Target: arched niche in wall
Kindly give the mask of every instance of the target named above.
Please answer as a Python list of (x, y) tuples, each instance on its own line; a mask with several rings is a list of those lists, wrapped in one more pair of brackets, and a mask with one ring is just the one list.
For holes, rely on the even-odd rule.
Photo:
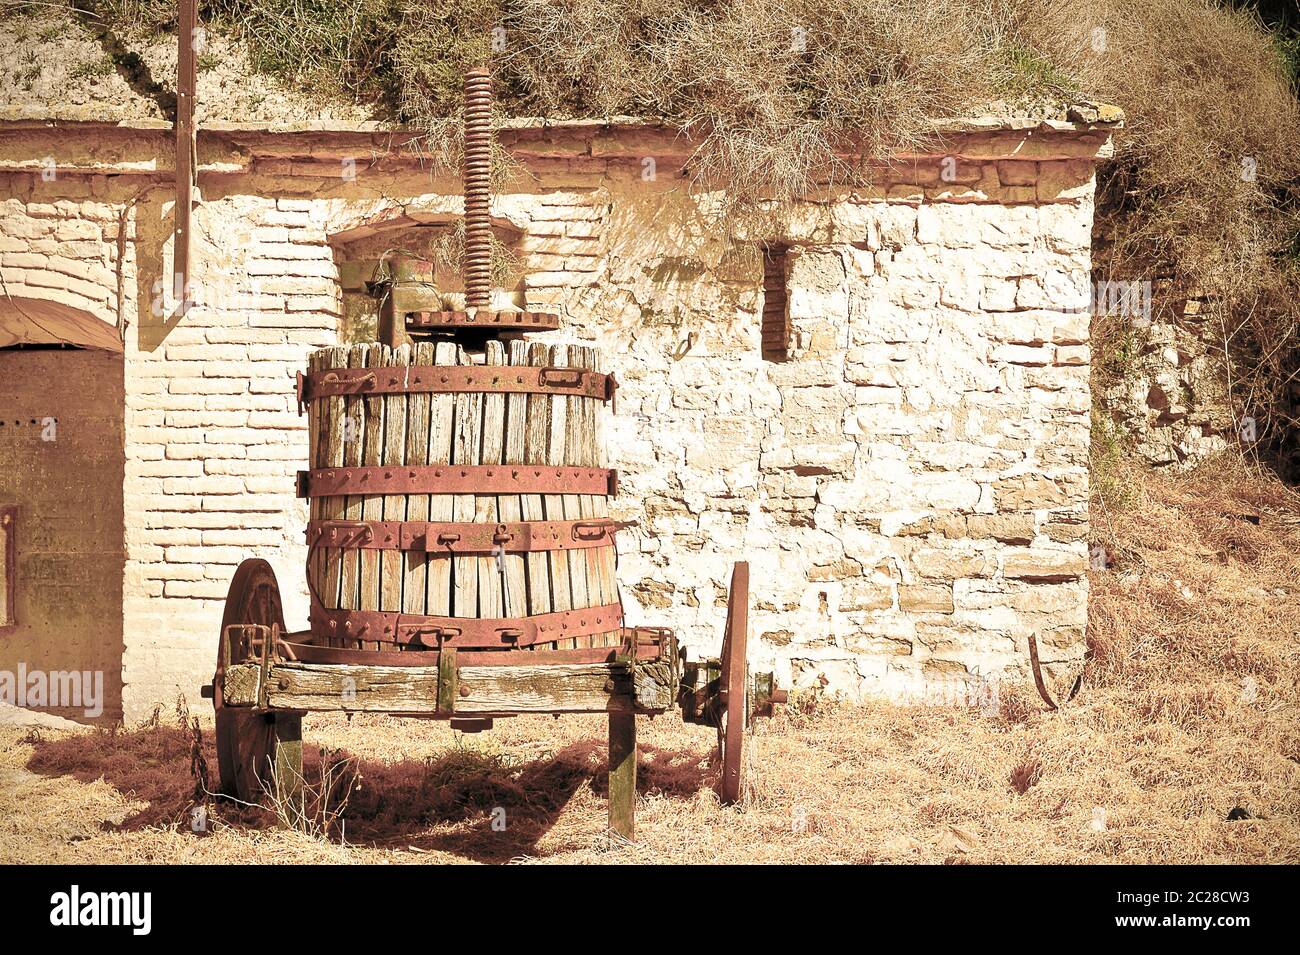
[(123, 353), (123, 345), (117, 328), (85, 311), (58, 302), (28, 297), (0, 296), (0, 347), (67, 345)]
[[(339, 333), (340, 341), (369, 341), (375, 338), (379, 305), (373, 291), (388, 275), (387, 263), (400, 255), (434, 262), (434, 286), (446, 297), (444, 309), (463, 309), (464, 284), (461, 263), (463, 244), (463, 220), (458, 208), (400, 209), (384, 211), (357, 222), (341, 226), (328, 235), (339, 272), (344, 313)], [(525, 305), (525, 282), (519, 263), (522, 228), (508, 218), (493, 215), (496, 285), (512, 304), (521, 308)]]

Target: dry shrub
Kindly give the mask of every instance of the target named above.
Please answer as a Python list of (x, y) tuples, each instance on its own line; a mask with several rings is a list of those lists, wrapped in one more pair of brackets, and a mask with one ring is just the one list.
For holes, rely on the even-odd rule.
[(565, 2), (523, 0), (513, 5), (505, 20), (507, 50), (502, 60), (515, 85), (522, 110), (547, 115), (547, 107), (569, 116), (602, 116), (651, 111), (651, 104), (642, 98), (660, 94), (647, 75), (647, 58), (659, 25), (689, 10), (686, 0), (569, 0)]
[[(420, 122), (447, 135), (453, 132), (442, 120), (460, 115), (463, 82), (466, 71), (487, 61), (492, 41), (492, 29), (500, 23), (500, 5), (494, 0), (453, 0), (435, 5), (419, 0), (400, 0), (387, 5), (395, 18), (391, 47), (387, 47), (388, 72), (379, 91), (400, 116)], [(235, 3), (236, 8), (247, 5), (259, 11), (262, 0), (251, 4)]]
[[(571, 84), (594, 81), (590, 104), (606, 111), (638, 112), (669, 117), (699, 141), (690, 167), (697, 183), (729, 185), (733, 192), (795, 194), (828, 179), (849, 179), (853, 171), (836, 160), (836, 148), (848, 145), (871, 152), (917, 143), (933, 132), (935, 119), (969, 111), (991, 96), (997, 72), (989, 39), (989, 20), (978, 4), (957, 6), (913, 0), (819, 4), (798, 0), (777, 6), (752, 0), (707, 4), (604, 3), (585, 0), (564, 4), (525, 0), (518, 18), (523, 31), (561, 40), (561, 45), (544, 44), (535, 48), (574, 56), (585, 77), (571, 76)], [(540, 77), (552, 64), (537, 55), (506, 63), (522, 72), (539, 108), (557, 107), (557, 88)], [(556, 24), (561, 9), (578, 21), (584, 29), (563, 31)], [(595, 61), (612, 45), (619, 49), (611, 64)]]
[(999, 693), (999, 719), (1008, 725), (1013, 726), (1030, 722), (1035, 715), (1041, 712), (1042, 703), (1035, 690), (1021, 685), (1000, 686)]
[(1118, 268), (1146, 270), (1152, 260), (1173, 267), (1177, 278), (1232, 296), (1261, 287), (1261, 281), (1274, 267), (1272, 256), (1289, 242), (1295, 228), (1276, 216), (1282, 188), (1300, 172), (1300, 118), (1279, 54), (1253, 14), (1194, 0), (1176, 4), (1151, 0), (1136, 0), (1106, 11), (1108, 55), (1095, 87), (1098, 93), (1121, 102), (1132, 119), (1105, 185), (1104, 204), (1125, 213), (1116, 226)]
[(318, 840), (346, 839), (346, 821), (351, 798), (361, 785), (362, 776), (356, 759), (338, 750), (320, 747), (314, 764), (318, 772), (317, 778), (309, 780), (309, 764), (294, 778), (284, 778), (278, 765), (272, 767), (271, 778), (265, 797), (278, 822), (282, 826)]
[[(1017, 0), (1016, 32), (1051, 62), (1067, 64), (1075, 83), (1095, 97), (1122, 105), (1128, 120), (1114, 159), (1098, 169), (1098, 259), (1107, 279), (1171, 281), (1176, 302), (1180, 293), (1212, 295), (1219, 308), (1221, 355), (1231, 367), (1229, 384), (1240, 409), (1256, 418), (1258, 430), (1276, 450), (1291, 423), (1287, 389), (1295, 372), (1300, 290), (1296, 254), (1300, 232), (1295, 189), (1300, 172), (1300, 113), (1288, 69), (1276, 39), (1265, 31), (1255, 13), (1203, 0)], [(1094, 354), (1105, 363), (1127, 345), (1122, 330), (1100, 328), (1094, 338)]]

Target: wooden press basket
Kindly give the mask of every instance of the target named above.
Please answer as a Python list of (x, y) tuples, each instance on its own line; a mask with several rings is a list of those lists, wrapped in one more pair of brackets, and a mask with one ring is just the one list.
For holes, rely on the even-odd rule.
[(491, 339), (477, 357), (452, 342), (424, 342), (392, 348), (378, 343), (326, 348), (312, 354), (298, 396), (308, 415), (311, 470), (299, 474), (299, 495), (311, 500), (306, 573), (311, 599), (311, 641), (295, 648), (302, 658), (328, 662), (431, 663), (442, 648), (455, 648), (461, 660), (488, 663), (603, 660), (625, 640), (615, 572), (617, 524), (608, 517), (608, 499), (617, 488), (600, 439), (602, 409), (615, 390), (594, 348)]

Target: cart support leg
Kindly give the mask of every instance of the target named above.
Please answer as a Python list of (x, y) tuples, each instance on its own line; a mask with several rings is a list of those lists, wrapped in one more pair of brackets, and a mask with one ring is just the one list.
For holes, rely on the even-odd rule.
[(303, 785), (302, 716), (298, 713), (276, 713), (274, 717), (275, 745), (275, 778), (279, 787), (279, 796), (287, 805), (300, 806), (303, 798)]
[(635, 839), (635, 818), (637, 749), (635, 715), (630, 713), (618, 713), (609, 715), (609, 777), (608, 781), (609, 825), (614, 832), (626, 839), (631, 840)]

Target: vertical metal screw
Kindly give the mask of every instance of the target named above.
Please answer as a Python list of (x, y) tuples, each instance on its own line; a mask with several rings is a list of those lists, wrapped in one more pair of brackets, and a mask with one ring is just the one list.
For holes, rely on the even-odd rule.
[(464, 89), (465, 131), (464, 136), (465, 240), (465, 267), (466, 309), (486, 308), (490, 303), (492, 231), (489, 212), (492, 138), (492, 83), (490, 73), (485, 69), (475, 69), (466, 74)]

